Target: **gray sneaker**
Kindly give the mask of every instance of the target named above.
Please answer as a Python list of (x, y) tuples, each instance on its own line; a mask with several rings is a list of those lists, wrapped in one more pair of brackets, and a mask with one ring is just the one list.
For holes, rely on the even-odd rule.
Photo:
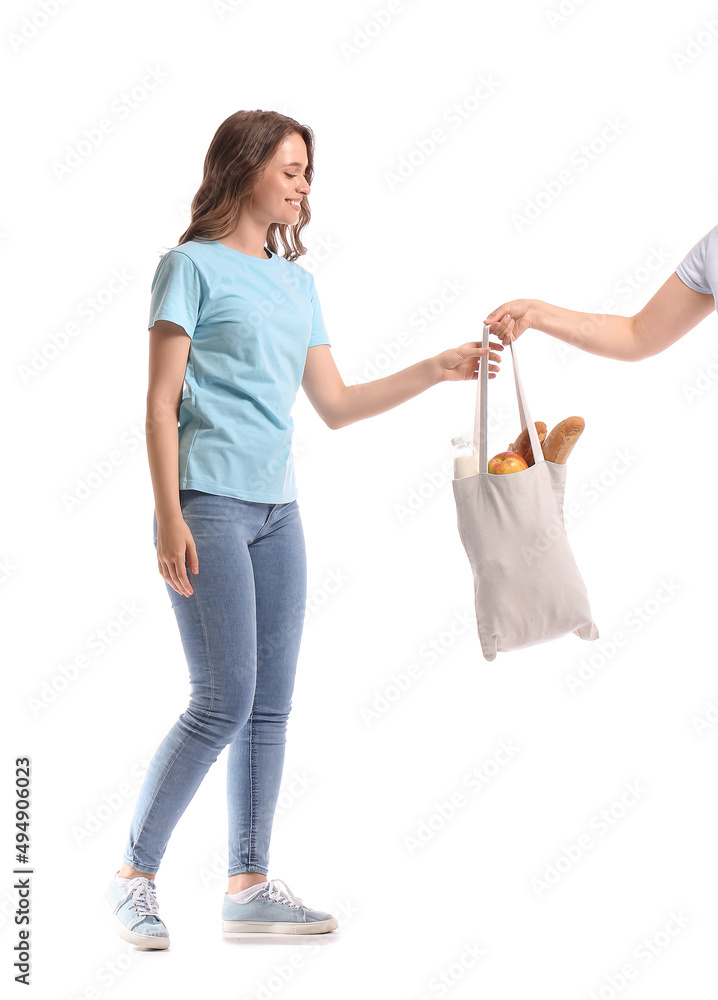
[(233, 901), (225, 892), (222, 910), (222, 929), (224, 933), (265, 933), (308, 934), (329, 932), (338, 926), (337, 918), (327, 912), (313, 909), (292, 893), (284, 882), (278, 879), (272, 879), (259, 884), (244, 902)]
[(120, 937), (139, 948), (148, 949), (165, 949), (169, 947), (169, 936), (167, 928), (160, 918), (154, 881), (144, 876), (137, 876), (122, 884), (117, 884), (115, 872), (104, 894), (107, 914), (115, 930)]

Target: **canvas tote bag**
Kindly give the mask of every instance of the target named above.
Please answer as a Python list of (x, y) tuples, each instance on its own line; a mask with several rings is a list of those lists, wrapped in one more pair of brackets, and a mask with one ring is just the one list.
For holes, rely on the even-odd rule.
[[(517, 365), (514, 341), (510, 345), (521, 427), (527, 428), (535, 464), (522, 471), (506, 474), (492, 474), (487, 471), (487, 424), (488, 354), (480, 358), (473, 441), (480, 471), (476, 475), (452, 480), (460, 538), (466, 551), (473, 574), (478, 635), (485, 660), (493, 661), (499, 652), (516, 650), (553, 640), (570, 632), (588, 641), (600, 636), (591, 616), (586, 587), (578, 569), (565, 530), (563, 507), (567, 465), (546, 461), (526, 401)], [(489, 345), (489, 326), (484, 324), (482, 345)]]

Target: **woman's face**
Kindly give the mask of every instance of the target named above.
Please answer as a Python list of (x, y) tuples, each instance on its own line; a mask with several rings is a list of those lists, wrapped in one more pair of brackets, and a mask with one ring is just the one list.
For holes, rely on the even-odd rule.
[(250, 210), (257, 220), (268, 226), (273, 223), (292, 224), (298, 222), (302, 200), (310, 193), (310, 185), (305, 181), (304, 173), (308, 167), (306, 144), (299, 133), (291, 133), (280, 144), (252, 190), (249, 206)]

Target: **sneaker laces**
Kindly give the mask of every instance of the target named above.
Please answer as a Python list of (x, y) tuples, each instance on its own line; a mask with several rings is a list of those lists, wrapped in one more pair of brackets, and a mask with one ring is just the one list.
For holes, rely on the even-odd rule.
[(128, 895), (132, 895), (132, 900), (131, 904), (139, 916), (155, 916), (159, 918), (159, 908), (156, 893), (156, 888), (152, 886), (147, 878), (139, 876), (127, 883)]
[(295, 908), (299, 908), (302, 904), (301, 898), (294, 895), (286, 884), (286, 883), (279, 879), (272, 879), (262, 894), (267, 897), (285, 905), (289, 905)]

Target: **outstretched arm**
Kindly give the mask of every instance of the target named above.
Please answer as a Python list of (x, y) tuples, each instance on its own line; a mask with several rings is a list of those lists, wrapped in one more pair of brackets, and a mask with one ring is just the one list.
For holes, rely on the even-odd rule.
[(336, 429), (386, 411), (415, 396), (441, 381), (477, 379), (478, 357), (487, 354), (493, 364), (489, 364), (489, 378), (495, 377), (499, 369), (500, 355), (493, 352), (503, 350), (503, 344), (493, 341), (488, 348), (483, 348), (479, 342), (469, 342), (456, 348), (447, 350), (434, 357), (422, 360), (394, 374), (365, 383), (346, 386), (335, 364), (329, 344), (320, 344), (308, 348), (302, 386), (310, 402), (319, 415), (331, 429)]
[(581, 350), (617, 360), (637, 361), (660, 353), (690, 331), (716, 307), (712, 295), (700, 293), (688, 287), (674, 272), (640, 311), (631, 317), (573, 311), (538, 300), (522, 299), (504, 303), (487, 316), (484, 322), (490, 325), (490, 333), (507, 343), (529, 328), (540, 330)]

